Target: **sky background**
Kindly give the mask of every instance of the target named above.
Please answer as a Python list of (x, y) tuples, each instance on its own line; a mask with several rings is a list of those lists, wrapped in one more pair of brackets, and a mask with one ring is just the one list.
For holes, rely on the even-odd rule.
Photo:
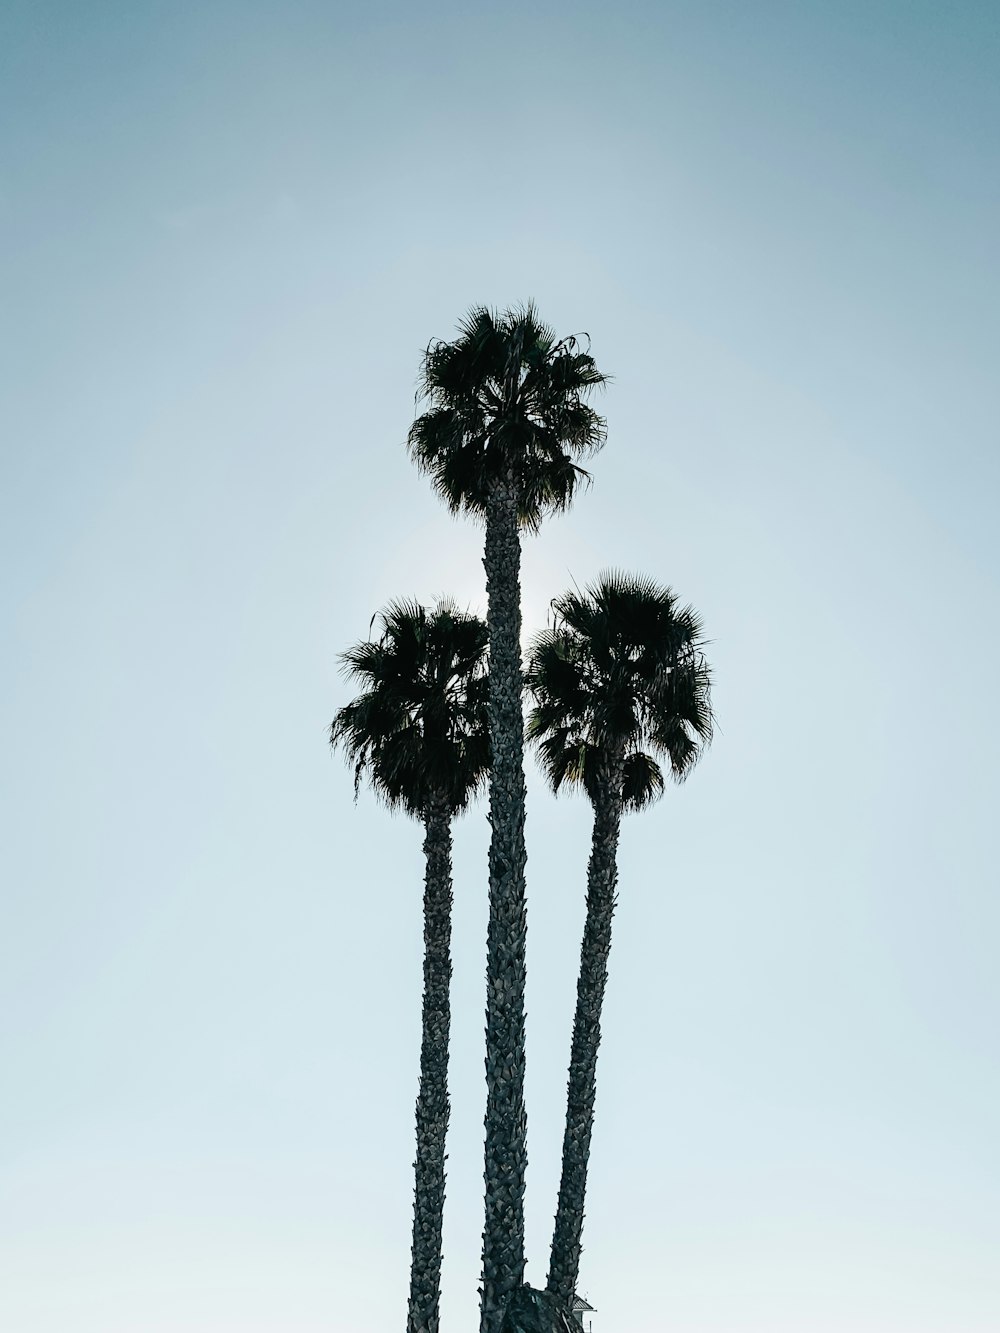
[[(391, 597), (447, 594), (483, 611), (482, 532), (447, 515), (404, 456), (421, 350), (475, 305), (534, 300), (559, 335), (586, 330), (603, 371), (609, 439), (575, 508), (524, 543), (524, 629), (542, 628), (550, 598), (612, 565), (668, 582), (706, 621), (720, 730), (690, 782), (624, 826), (581, 1277), (598, 1333), (988, 1333), (1000, 1328), (1000, 1110), (997, 855), (1000, 255), (1000, 21), (989, 3), (534, 3), (59, 3), (7, 0), (0, 11), (0, 355), (3, 870), (0, 956), (0, 1326), (12, 1333), (363, 1333), (403, 1327), (407, 1287), (421, 967), (421, 829), (360, 796), (325, 740), (332, 713), (351, 696), (336, 659)], [(590, 831), (585, 801), (550, 798), (529, 770), (528, 1280), (545, 1282)], [(481, 805), (456, 826), (452, 1099), (442, 1333), (475, 1328), (481, 1231), (486, 827)]]

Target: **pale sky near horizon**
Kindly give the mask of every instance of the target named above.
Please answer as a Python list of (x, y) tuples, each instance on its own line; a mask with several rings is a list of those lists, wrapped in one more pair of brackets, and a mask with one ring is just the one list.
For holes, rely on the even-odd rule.
[[(328, 720), (349, 695), (335, 659), (391, 597), (449, 594), (482, 611), (481, 531), (446, 514), (404, 453), (421, 350), (473, 305), (534, 301), (558, 334), (584, 331), (613, 383), (600, 399), (610, 437), (575, 508), (524, 543), (525, 631), (542, 626), (549, 598), (613, 565), (669, 583), (704, 616), (715, 677), (717, 741), (688, 783), (624, 826), (581, 1279), (597, 1333), (989, 1333), (1000, 1329), (1000, 1108), (997, 861), (998, 461), (1000, 22), (988, 3), (674, 3), (343, 6), (311, 0), (135, 5), (8, 0), (0, 12), (0, 540), (3, 862), (0, 929), (0, 1327), (7, 1333), (375, 1333), (404, 1325), (419, 1031), (421, 832), (385, 813), (327, 750)], [(529, 768), (528, 1280), (543, 1284), (551, 1228), (589, 831), (586, 803), (550, 798)], [(481, 1215), (486, 827), (481, 806), (456, 826), (454, 1029), (442, 1333), (476, 1328)]]

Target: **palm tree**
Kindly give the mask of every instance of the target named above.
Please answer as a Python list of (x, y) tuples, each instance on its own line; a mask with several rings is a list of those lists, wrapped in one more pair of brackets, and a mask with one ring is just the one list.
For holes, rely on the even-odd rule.
[(487, 719), (486, 624), (443, 600), (431, 613), (415, 602), (397, 601), (380, 614), (382, 633), (376, 641), (360, 642), (341, 655), (347, 675), (363, 684), (363, 692), (337, 713), (330, 730), (331, 745), (342, 748), (354, 764), (355, 796), (364, 774), (385, 804), (423, 821), (425, 831), (424, 954), (420, 1076), (416, 1110), (416, 1156), (410, 1290), (406, 1333), (437, 1333), (439, 1326), (442, 1219), (445, 1190), (445, 1142), (449, 1116), (447, 1077), (450, 1032), (451, 822), (485, 781), (489, 760)]
[(710, 676), (704, 659), (701, 623), (692, 608), (678, 608), (675, 593), (648, 580), (611, 572), (583, 592), (567, 593), (553, 602), (553, 626), (534, 640), (525, 677), (535, 702), (526, 728), (554, 792), (565, 786), (583, 787), (594, 808), (592, 846), (588, 869), (588, 892), (570, 1062), (561, 1177), (546, 1291), (568, 1306), (574, 1295), (578, 1278), (587, 1172), (594, 1115), (597, 1058), (617, 881), (617, 848), (623, 811), (642, 809), (662, 793), (665, 779), (657, 757), (666, 762), (674, 779), (684, 780), (711, 737)]
[(407, 437), (410, 454), (454, 512), (463, 511), (484, 522), (490, 663), (488, 712), (491, 744), (489, 890), (486, 1029), (485, 1206), (480, 1333), (498, 1333), (507, 1302), (524, 1281), (523, 1199), (527, 1156), (524, 1099), (525, 871), (522, 676), (520, 641), (520, 531), (535, 531), (546, 513), (566, 509), (587, 473), (575, 461), (601, 448), (606, 424), (583, 399), (606, 379), (574, 337), (557, 341), (530, 305), (498, 315), (480, 306), (467, 315), (454, 342), (433, 341), (424, 354), (420, 386), (429, 409), (416, 419)]

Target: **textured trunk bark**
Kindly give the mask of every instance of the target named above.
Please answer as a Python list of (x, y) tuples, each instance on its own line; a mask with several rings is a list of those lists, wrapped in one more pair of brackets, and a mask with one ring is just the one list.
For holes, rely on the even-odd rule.
[(495, 487), (488, 504), (484, 563), (487, 581), (490, 664), (488, 704), (492, 761), (490, 787), (489, 919), (487, 949), (485, 1168), (485, 1213), (481, 1302), (481, 1333), (498, 1333), (507, 1303), (523, 1282), (525, 1260), (523, 1207), (527, 1153), (524, 1097), (526, 937), (522, 675), (520, 644), (520, 544), (516, 488), (511, 481)]
[(579, 1271), (588, 1163), (594, 1116), (597, 1059), (600, 1040), (600, 1020), (606, 984), (617, 876), (616, 861), (622, 811), (622, 758), (618, 754), (604, 766), (597, 797), (588, 878), (587, 912), (581, 955), (568, 1082), (567, 1109), (562, 1158), (562, 1171), (546, 1289), (567, 1306), (575, 1294)]
[(449, 1119), (448, 1074), (450, 1023), (450, 983), (452, 971), (450, 949), (452, 894), (451, 865), (451, 812), (445, 800), (433, 801), (425, 813), (425, 843), (424, 944), (422, 1030), (419, 1089), (416, 1105), (416, 1154), (410, 1290), (406, 1333), (438, 1333), (442, 1247), (442, 1225), (445, 1190), (445, 1143)]

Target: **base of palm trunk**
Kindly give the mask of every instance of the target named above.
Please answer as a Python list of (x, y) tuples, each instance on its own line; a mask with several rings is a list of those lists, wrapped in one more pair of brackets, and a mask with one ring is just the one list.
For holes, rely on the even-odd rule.
[(535, 1289), (527, 1285), (523, 1285), (515, 1291), (508, 1305), (501, 1327), (501, 1333), (580, 1333), (580, 1326), (565, 1306), (548, 1292)]

